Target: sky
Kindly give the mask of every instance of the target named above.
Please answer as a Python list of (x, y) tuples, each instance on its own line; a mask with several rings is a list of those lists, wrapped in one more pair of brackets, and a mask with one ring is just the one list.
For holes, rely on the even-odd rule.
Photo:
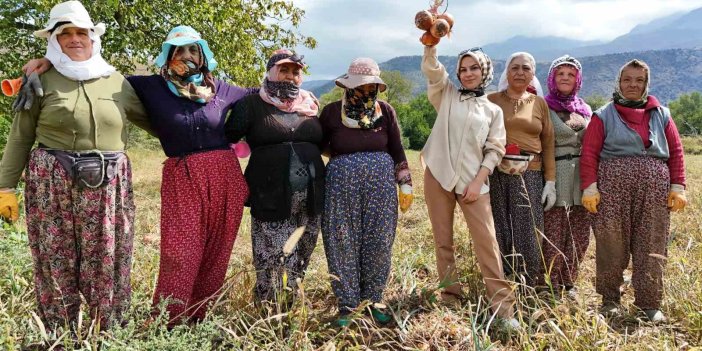
[[(505, 0), (497, 1), (475, 0), (448, 0), (448, 11), (456, 18), (451, 39), (443, 39), (438, 46), (439, 55), (454, 55), (464, 49), (502, 41), (517, 35), (533, 37), (556, 36), (582, 40), (611, 40), (626, 33), (638, 24), (647, 23), (657, 18), (702, 7), (702, 0)], [(344, 73), (353, 59), (357, 57), (370, 57), (380, 63), (397, 56), (422, 55), (422, 46), (418, 41), (422, 32), (414, 26), (414, 16), (418, 11), (429, 7), (431, 0), (292, 0), (293, 4), (306, 12), (299, 30), (302, 34), (314, 37), (319, 44), (312, 50), (302, 47), (296, 48), (297, 52), (304, 55), (310, 74), (304, 80), (333, 79)]]

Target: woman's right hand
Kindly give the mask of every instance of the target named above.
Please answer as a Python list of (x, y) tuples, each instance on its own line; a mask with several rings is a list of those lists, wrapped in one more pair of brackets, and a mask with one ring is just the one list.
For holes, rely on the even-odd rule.
[(19, 208), (17, 199), (17, 195), (13, 189), (0, 189), (0, 218), (2, 218), (10, 223), (13, 223), (18, 220), (19, 216)]
[(31, 74), (31, 73), (35, 72), (40, 75), (49, 70), (52, 66), (51, 62), (45, 58), (40, 58), (38, 59), (32, 59), (22, 67), (22, 71), (27, 75)]
[(597, 182), (594, 182), (587, 187), (583, 192), (581, 201), (583, 206), (591, 213), (597, 213), (597, 206), (600, 201), (600, 194), (597, 187)]

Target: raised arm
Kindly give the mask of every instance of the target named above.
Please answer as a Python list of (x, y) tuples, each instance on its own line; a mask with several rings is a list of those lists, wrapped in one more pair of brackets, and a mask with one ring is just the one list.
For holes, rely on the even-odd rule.
[(425, 46), (424, 51), (424, 55), (422, 60), (421, 69), (428, 81), (427, 88), (427, 93), (429, 101), (434, 107), (437, 112), (439, 110), (441, 102), (441, 98), (445, 90), (450, 86), (450, 82), (448, 74), (444, 66), (438, 61), (437, 50), (435, 46), (429, 47)]

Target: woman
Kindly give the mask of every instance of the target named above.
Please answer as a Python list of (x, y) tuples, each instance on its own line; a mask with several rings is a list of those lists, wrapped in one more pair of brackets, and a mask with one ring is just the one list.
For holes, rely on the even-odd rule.
[[(248, 203), (251, 208), (251, 226), (253, 262), (257, 272), (255, 295), (259, 302), (282, 302), (284, 306), (291, 302), (290, 295), (283, 292), (284, 287), (295, 291), (298, 279), (302, 279), (317, 240), (323, 203), (324, 179), (324, 166), (321, 156), (322, 129), (317, 117), (318, 102), (312, 94), (300, 88), (302, 81), (302, 70), (305, 66), (301, 58), (288, 50), (278, 50), (268, 59), (266, 76), (262, 84), (259, 94), (247, 96), (235, 106), (225, 126), (226, 134), (230, 141), (235, 142), (244, 137), (252, 149), (245, 175), (251, 194)], [(292, 254), (283, 256), (283, 246), (297, 227), (306, 227)], [(282, 286), (287, 279), (287, 287)]]
[(381, 324), (390, 322), (392, 318), (385, 312), (381, 302), (391, 266), (391, 253), (396, 230), (398, 201), (396, 183), (400, 189), (399, 202), (401, 211), (406, 212), (413, 200), (411, 176), (401, 140), (400, 131), (394, 109), (386, 102), (378, 100), (378, 94), (386, 90), (387, 86), (380, 77), (380, 70), (376, 62), (369, 58), (357, 58), (350, 64), (347, 74), (336, 80), (336, 85), (344, 89), (343, 98), (326, 106), (319, 117), (324, 131), (323, 148), (329, 147), (331, 158), (327, 166), (325, 201), (322, 231), (329, 272), (333, 276), (332, 287), (338, 299), (339, 313), (337, 325), (342, 327), (349, 324), (349, 314), (363, 301), (370, 301), (372, 316)]
[[(505, 280), (491, 211), (488, 178), (504, 154), (506, 134), (501, 108), (488, 101), (484, 91), (492, 79), (493, 71), (491, 59), (478, 48), (461, 52), (458, 57), (456, 75), (461, 85), (459, 89), (451, 83), (446, 68), (438, 61), (436, 46), (425, 47), (422, 70), (428, 81), (428, 98), (437, 111), (437, 119), (422, 152), (422, 156), (426, 166), (424, 173), (424, 192), (435, 241), (438, 272), (441, 280), (448, 283), (442, 294), (442, 299), (451, 302), (462, 296), (461, 286), (458, 282), (454, 253), (453, 226), (454, 209), (457, 202), (465, 217), (493, 311), (508, 322), (512, 328), (519, 325), (513, 317), (514, 296), (510, 284)], [(474, 137), (464, 138), (465, 132)]]
[(596, 242), (596, 291), (602, 295), (602, 312), (607, 315), (617, 314), (621, 295), (622, 273), (627, 267), (631, 255), (633, 263), (632, 283), (636, 293), (634, 305), (644, 311), (648, 319), (654, 322), (664, 321), (665, 317), (660, 310), (663, 290), (662, 282), (670, 220), (670, 211), (681, 211), (686, 205), (683, 149), (677, 129), (668, 109), (662, 106), (654, 96), (648, 94), (651, 71), (645, 62), (636, 59), (626, 63), (619, 72), (612, 101), (595, 112), (584, 136), (580, 170), (583, 207), (595, 214), (593, 226)]
[(550, 285), (557, 291), (568, 292), (572, 297), (575, 293), (574, 283), (577, 278), (579, 265), (588, 247), (590, 234), (590, 216), (581, 203), (581, 197), (579, 171), (579, 160), (581, 149), (581, 141), (592, 113), (590, 107), (577, 95), (582, 85), (582, 67), (579, 61), (570, 56), (566, 55), (555, 59), (550, 66), (548, 78), (548, 94), (545, 99), (550, 109), (550, 116), (554, 131), (556, 171), (556, 204), (544, 214), (545, 230), (545, 237), (543, 245), (543, 253), (550, 279)]
[[(170, 31), (155, 62), (161, 74), (146, 76), (132, 76), (127, 79), (146, 109), (150, 122), (168, 158), (164, 163), (161, 187), (161, 253), (159, 272), (153, 303), (155, 307), (163, 300), (169, 299), (166, 308), (169, 315), (169, 327), (178, 324), (182, 320), (198, 321), (204, 318), (208, 304), (222, 288), (230, 256), (242, 217), (244, 203), (249, 193), (237, 158), (224, 134), (224, 121), (234, 103), (246, 95), (258, 92), (258, 88), (244, 89), (214, 78), (212, 72), (218, 64), (204, 39), (190, 26), (177, 26)], [(42, 60), (28, 63), (26, 69), (42, 71), (50, 65)]]
[[(16, 196), (14, 192), (23, 169), (27, 166), (25, 197), (28, 236), (33, 262), (38, 314), (46, 327), (51, 330), (61, 326), (76, 327), (82, 296), (87, 302), (89, 314), (103, 330), (116, 323), (120, 323), (129, 307), (131, 294), (130, 276), (135, 208), (133, 198), (130, 161), (123, 151), (126, 141), (126, 118), (148, 130), (149, 123), (143, 107), (125, 78), (102, 59), (100, 36), (106, 31), (103, 23), (95, 25), (79, 1), (69, 1), (53, 6), (46, 28), (33, 32), (35, 36), (48, 39), (47, 56), (55, 66), (40, 78), (45, 92), (43, 97), (34, 100), (29, 109), (15, 115), (0, 168), (0, 203), (9, 201), (12, 215), (18, 213)], [(32, 150), (35, 141), (39, 146)]]
[(506, 130), (508, 147), (518, 149), (517, 153), (529, 157), (528, 165), (523, 172), (509, 173), (511, 168), (509, 157), (504, 158), (498, 168), (499, 172), (494, 172), (490, 177), (490, 193), (497, 238), (504, 260), (504, 267), (506, 275), (514, 274), (518, 276), (525, 274), (523, 282), (530, 287), (542, 283), (542, 273), (544, 269), (540, 247), (540, 237), (544, 230), (543, 211), (551, 208), (556, 201), (554, 146), (553, 128), (550, 119), (548, 105), (541, 97), (528, 92), (530, 85), (540, 91), (540, 85), (535, 77), (535, 60), (529, 53), (519, 52), (512, 55), (507, 62), (498, 87), (498, 92), (488, 95), (488, 100), (498, 105), (503, 111)]

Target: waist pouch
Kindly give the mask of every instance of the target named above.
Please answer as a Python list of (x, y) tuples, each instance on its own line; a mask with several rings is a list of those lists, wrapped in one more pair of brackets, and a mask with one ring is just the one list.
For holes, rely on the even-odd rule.
[(102, 152), (98, 151), (70, 152), (61, 150), (49, 149), (43, 149), (47, 152), (55, 157), (72, 180), (74, 185), (83, 188), (96, 188), (101, 186), (104, 182), (108, 182), (115, 178), (117, 171), (117, 165), (120, 158), (124, 156), (124, 152)]

